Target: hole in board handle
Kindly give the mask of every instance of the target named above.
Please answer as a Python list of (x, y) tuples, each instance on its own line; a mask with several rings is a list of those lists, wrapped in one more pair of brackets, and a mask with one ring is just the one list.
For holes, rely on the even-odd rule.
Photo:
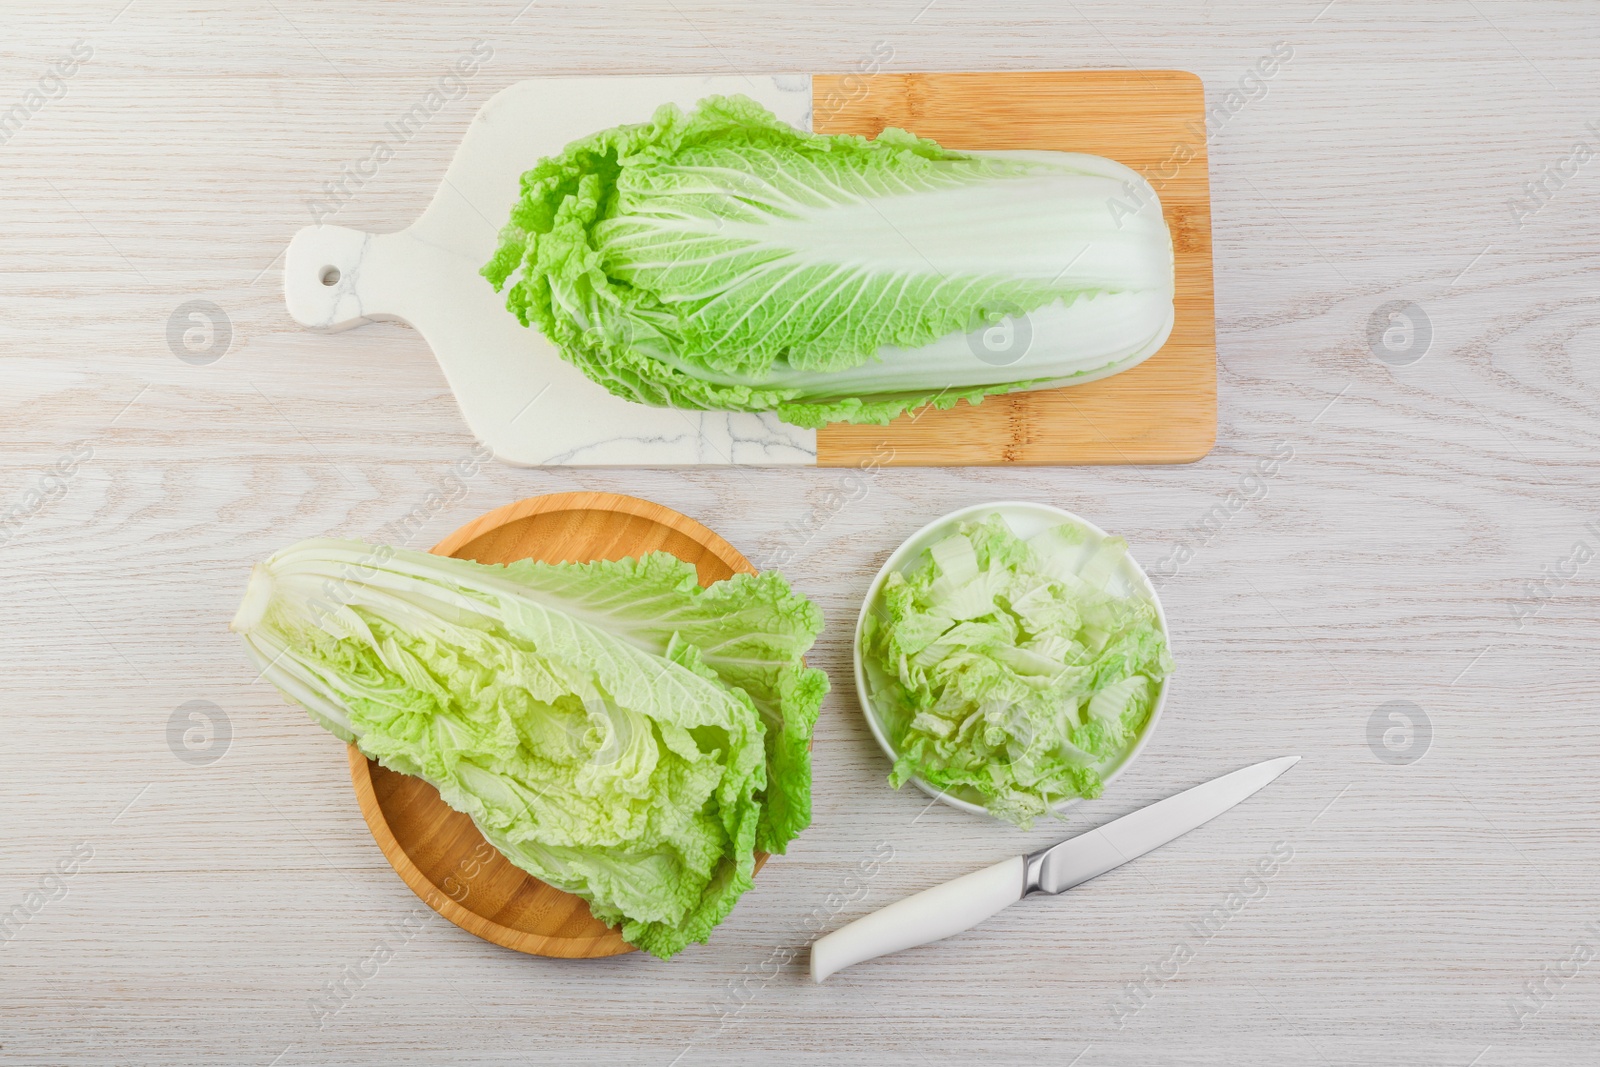
[(341, 275), (337, 267), (331, 266), (323, 267), (320, 277), (321, 283), (325, 286), (331, 286), (336, 284), (339, 280)]

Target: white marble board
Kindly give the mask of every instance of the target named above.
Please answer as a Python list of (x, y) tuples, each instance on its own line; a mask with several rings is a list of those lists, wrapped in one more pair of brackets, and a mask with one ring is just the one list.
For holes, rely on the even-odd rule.
[(498, 233), (518, 195), (520, 175), (539, 159), (598, 129), (645, 120), (666, 100), (688, 108), (707, 95), (739, 93), (752, 97), (790, 125), (810, 129), (812, 100), (810, 75), (559, 77), (522, 80), (497, 93), (477, 112), (429, 207), (415, 223), (400, 232), (375, 234), (333, 225), (313, 225), (299, 231), (288, 246), (284, 274), (285, 298), (292, 317), (304, 327), (332, 333), (383, 320), (408, 322), (429, 342), (473, 434), (503, 462), (523, 466), (815, 465), (816, 432), (782, 423), (776, 416), (654, 408), (615, 398), (564, 360), (538, 330), (521, 326), (479, 271), (496, 249)]

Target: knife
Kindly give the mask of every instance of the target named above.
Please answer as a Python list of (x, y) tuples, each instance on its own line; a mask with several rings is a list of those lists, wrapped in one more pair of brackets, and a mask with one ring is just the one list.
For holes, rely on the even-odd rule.
[(810, 976), (819, 983), (837, 971), (872, 958), (946, 938), (982, 922), (1023, 897), (1036, 893), (1057, 894), (1105, 873), (1193, 830), (1248, 798), (1299, 761), (1300, 756), (1286, 756), (1249, 766), (1169, 797), (1101, 826), (1026, 856), (1017, 856), (899, 901), (818, 939), (811, 947)]

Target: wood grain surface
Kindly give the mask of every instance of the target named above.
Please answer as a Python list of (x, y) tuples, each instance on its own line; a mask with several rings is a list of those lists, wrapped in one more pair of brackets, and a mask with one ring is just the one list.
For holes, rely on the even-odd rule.
[(1198, 76), (1180, 71), (1100, 71), (924, 73), (834, 74), (813, 79), (813, 128), (818, 132), (875, 136), (888, 126), (902, 127), (954, 149), (1038, 149), (1092, 153), (1114, 159), (1143, 174), (1156, 190), (1173, 239), (1176, 272), (1175, 321), (1172, 335), (1160, 351), (1130, 370), (1091, 384), (988, 398), (975, 407), (963, 401), (948, 410), (925, 409), (897, 418), (886, 427), (831, 423), (818, 433), (819, 466), (1188, 463), (1209, 453), (1216, 439), (1216, 366), (1211, 223), (1204, 88)]
[[(1108, 1067), (1570, 1067), (1595, 1061), (1600, 962), (1574, 962), (1600, 916), (1599, 564), (1574, 548), (1600, 545), (1600, 162), (1563, 163), (1600, 122), (1600, 23), (1589, 4), (1556, 0), (1302, 0), (1240, 4), (1110, 0), (696, 2), (244, 3), (66, 0), (6, 6), (0, 116), (81, 42), (94, 53), (0, 147), (0, 923), (25, 910), (0, 947), (0, 1063), (34, 1067), (418, 1067), (609, 1062), (630, 1067), (953, 1067), (966, 1063)], [(1202, 461), (1173, 466), (551, 471), (508, 469), (479, 459), (430, 351), (414, 331), (387, 324), (316, 337), (287, 317), (276, 257), (329, 185), (386, 139), (395, 149), (330, 220), (374, 232), (425, 209), (474, 111), (499, 88), (540, 73), (680, 72), (1045, 70), (1114, 68), (1194, 70), (1207, 93), (1216, 276), (1218, 443)], [(829, 625), (811, 658), (835, 683), (817, 724), (814, 824), (768, 866), (712, 940), (663, 963), (643, 953), (576, 962), (510, 953), (439, 919), (394, 874), (352, 798), (344, 749), (261, 681), (228, 626), (252, 564), (301, 537), (336, 534), (425, 548), (493, 507), (568, 490), (628, 493), (693, 516), (820, 604)], [(888, 769), (851, 695), (849, 633), (868, 582), (903, 537), (954, 507), (999, 499), (1054, 502), (1122, 535), (1161, 588), (1178, 666), (1161, 724), (1134, 768), (1062, 824), (1015, 832), (885, 784)], [(969, 933), (809, 983), (804, 948), (812, 937), (915, 891), (1104, 821), (1238, 766), (1289, 752), (1302, 763), (1227, 817), (1055, 900), (1029, 899)], [(479, 39), (494, 55), (401, 144), (390, 131)], [(1379, 359), (1368, 328), (1391, 301), (1413, 302), (1428, 320), (1427, 344), (1400, 331)], [(1398, 700), (1428, 716), (1427, 732), (1388, 718)], [(1293, 53), (1270, 78), (1250, 74), (1281, 44)], [(213, 304), (228, 326), (221, 344), (194, 301)]]
[[(487, 842), (468, 816), (450, 808), (428, 782), (383, 768), (349, 744), (350, 773), (362, 814), (381, 850), (403, 880), (430, 908), (464, 929), (495, 944), (534, 955), (567, 958), (597, 958), (635, 951), (615, 929), (592, 917), (585, 900), (552, 887), (511, 864)], [(578, 492), (545, 495), (506, 505), (467, 523), (431, 549), (438, 554), (496, 565), (531, 559), (551, 563), (612, 560), (664, 550), (694, 565), (703, 586), (755, 569), (727, 542), (693, 519), (651, 502), (617, 494)], [(755, 869), (759, 872), (767, 857), (758, 852)]]

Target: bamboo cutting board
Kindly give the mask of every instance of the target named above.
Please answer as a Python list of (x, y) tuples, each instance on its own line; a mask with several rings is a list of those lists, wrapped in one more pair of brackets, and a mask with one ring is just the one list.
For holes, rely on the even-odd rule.
[[(1133, 463), (1185, 463), (1207, 454), (1215, 438), (1216, 402), (1210, 228), (1203, 87), (1195, 75), (1162, 71), (1083, 72), (546, 78), (518, 82), (493, 97), (476, 115), (427, 211), (405, 231), (377, 235), (320, 223), (296, 233), (285, 258), (285, 302), (302, 326), (332, 332), (384, 319), (410, 323), (429, 341), (472, 431), (500, 460), (519, 465), (669, 466), (674, 465), (859, 466)], [(1169, 343), (1138, 367), (1098, 382), (913, 413), (885, 427), (834, 425), (815, 431), (793, 427), (768, 414), (686, 411), (637, 405), (613, 396), (562, 359), (537, 330), (521, 327), (478, 271), (495, 250), (499, 228), (517, 198), (521, 173), (574, 139), (617, 124), (646, 121), (664, 101), (690, 108), (706, 95), (747, 94), (796, 127), (874, 135), (887, 125), (901, 126), (957, 149), (1065, 149), (1108, 156), (1142, 173), (1158, 190), (1173, 237), (1177, 269), (1176, 322)]]
[[(351, 776), (362, 813), (381, 850), (403, 880), (429, 907), (465, 930), (501, 946), (535, 955), (591, 959), (635, 951), (617, 931), (594, 918), (584, 900), (549, 886), (514, 866), (487, 842), (468, 816), (446, 806), (435, 788), (423, 780), (384, 769), (351, 745), (348, 749)], [(487, 563), (507, 563), (529, 558), (547, 562), (583, 562), (667, 551), (694, 565), (703, 586), (755, 569), (725, 540), (695, 520), (649, 501), (615, 494), (582, 492), (533, 497), (492, 511), (458, 529), (432, 549), (433, 553)], [(756, 871), (765, 863), (766, 854), (756, 853)]]
[(1138, 170), (1156, 188), (1173, 238), (1176, 267), (1176, 321), (1168, 343), (1154, 355), (1129, 371), (1089, 384), (987, 398), (979, 405), (912, 413), (885, 427), (833, 424), (817, 433), (819, 466), (1176, 463), (1196, 461), (1212, 449), (1216, 430), (1215, 336), (1210, 209), (1203, 84), (1196, 75), (1175, 71), (1078, 71), (1052, 72), (829, 75), (813, 78), (815, 132), (874, 136), (887, 126), (902, 127), (954, 149), (1041, 149), (1095, 153)]

